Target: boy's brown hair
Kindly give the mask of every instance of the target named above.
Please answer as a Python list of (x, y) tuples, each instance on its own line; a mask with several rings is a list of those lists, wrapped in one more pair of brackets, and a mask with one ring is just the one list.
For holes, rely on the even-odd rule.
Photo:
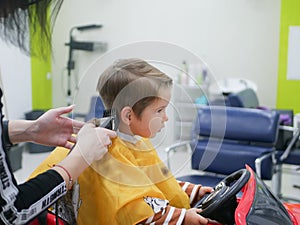
[(116, 61), (113, 65), (107, 68), (101, 75), (98, 80), (97, 89), (104, 104), (107, 109), (115, 109), (118, 113), (126, 106), (131, 106), (135, 114), (139, 117), (144, 109), (155, 100), (159, 97), (159, 93), (162, 89), (167, 88), (172, 86), (172, 79), (164, 73), (159, 70), (145, 61), (140, 59), (132, 58), (130, 59), (124, 59)]

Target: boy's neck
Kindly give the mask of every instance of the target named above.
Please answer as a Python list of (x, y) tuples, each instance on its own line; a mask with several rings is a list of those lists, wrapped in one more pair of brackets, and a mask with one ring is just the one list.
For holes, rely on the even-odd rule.
[(131, 128), (127, 125), (121, 122), (120, 123), (118, 129), (120, 132), (128, 135), (134, 136), (134, 135), (130, 129)]
[(141, 140), (141, 137), (140, 136), (136, 136), (128, 134), (126, 134), (122, 132), (119, 130), (117, 130), (117, 134), (119, 138), (125, 141), (135, 144), (139, 141)]

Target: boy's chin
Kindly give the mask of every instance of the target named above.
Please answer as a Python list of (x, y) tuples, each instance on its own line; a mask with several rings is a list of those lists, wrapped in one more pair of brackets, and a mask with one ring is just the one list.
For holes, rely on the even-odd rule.
[(155, 133), (150, 135), (149, 138), (155, 138), (156, 136), (160, 131), (158, 131)]
[(151, 135), (150, 137), (147, 138), (155, 138), (156, 137), (156, 133), (155, 135)]

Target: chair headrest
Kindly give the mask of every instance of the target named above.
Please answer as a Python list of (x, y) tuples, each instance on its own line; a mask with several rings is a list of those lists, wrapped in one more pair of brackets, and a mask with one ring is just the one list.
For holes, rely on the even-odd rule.
[(228, 96), (228, 102), (229, 106), (236, 107), (255, 108), (259, 107), (259, 103), (257, 95), (253, 89), (249, 88), (248, 88), (236, 93), (230, 93)]
[(279, 120), (279, 115), (276, 111), (245, 108), (232, 107), (212, 106), (204, 106), (198, 110), (198, 117), (197, 128), (200, 136), (208, 136), (217, 138), (221, 138), (244, 141), (263, 142), (269, 143), (273, 143), (277, 140)]

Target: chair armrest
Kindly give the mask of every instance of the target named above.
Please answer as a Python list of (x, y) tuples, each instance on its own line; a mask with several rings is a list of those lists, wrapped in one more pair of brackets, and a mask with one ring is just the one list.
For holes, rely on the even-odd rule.
[(183, 142), (178, 142), (171, 145), (165, 148), (165, 152), (167, 153), (167, 165), (169, 169), (171, 168), (170, 165), (170, 154), (177, 151), (181, 147), (187, 146), (186, 147), (186, 149), (189, 151), (191, 151), (190, 141), (181, 141)]
[[(293, 136), (287, 147), (282, 154), (279, 159), (280, 162), (284, 161), (289, 155), (292, 149), (292, 148), (298, 139), (299, 137), (299, 129), (294, 127), (286, 126), (281, 126), (280, 124), (279, 129), (288, 131), (293, 132)], [(273, 151), (256, 159), (255, 162), (255, 166), (256, 172), (259, 177), (261, 177), (261, 165), (264, 160), (271, 156), (272, 156), (272, 160), (274, 164), (278, 164), (276, 154), (281, 151), (276, 150), (278, 151)]]
[(275, 159), (275, 155), (276, 151), (271, 151), (273, 152), (270, 152), (258, 158), (256, 158), (255, 163), (255, 167), (256, 173), (259, 178), (261, 178), (261, 166), (263, 161), (270, 157), (272, 157), (272, 160), (274, 163)]
[(280, 129), (293, 132), (293, 136), (287, 147), (284, 151), (282, 155), (281, 155), (279, 159), (280, 161), (281, 162), (285, 160), (289, 155), (292, 149), (292, 148), (297, 141), (299, 137), (299, 128), (295, 127), (285, 126), (279, 126)]

